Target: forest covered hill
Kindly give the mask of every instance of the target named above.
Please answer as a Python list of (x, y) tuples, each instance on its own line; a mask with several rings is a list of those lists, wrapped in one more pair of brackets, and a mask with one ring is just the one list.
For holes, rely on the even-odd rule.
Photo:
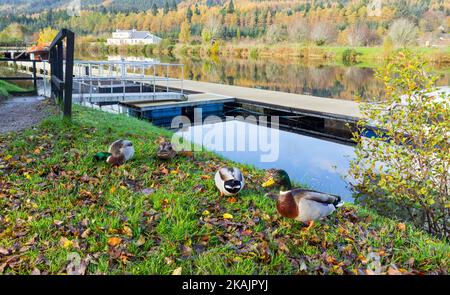
[(22, 39), (37, 40), (37, 32), (49, 27), (57, 30), (63, 27), (70, 28), (80, 37), (85, 36), (99, 40), (105, 40), (115, 29), (134, 29), (150, 31), (172, 42), (188, 44), (208, 43), (212, 40), (255, 42), (269, 44), (277, 44), (281, 42), (300, 43), (314, 43), (318, 45), (375, 46), (383, 44), (387, 37), (392, 46), (448, 46), (450, 22), (450, 2), (443, 0), (279, 0), (272, 1), (256, 0), (208, 0), (204, 1), (150, 0), (81, 0), (82, 7), (81, 16), (70, 16), (64, 8), (71, 2), (67, 0), (51, 1), (12, 0), (8, 1), (0, 0), (0, 39)]

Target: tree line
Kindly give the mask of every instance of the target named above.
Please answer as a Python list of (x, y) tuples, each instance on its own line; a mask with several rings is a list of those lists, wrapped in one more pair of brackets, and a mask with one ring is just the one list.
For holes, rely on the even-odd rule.
[[(187, 44), (209, 43), (214, 40), (260, 42), (275, 44), (281, 42), (312, 42), (318, 45), (332, 44), (354, 46), (369, 46), (381, 44), (387, 37), (397, 46), (416, 45), (418, 38), (437, 39), (450, 28), (450, 4), (443, 0), (414, 0), (382, 1), (381, 7), (371, 7), (371, 1), (329, 1), (325, 0), (309, 1), (252, 1), (248, 0), (240, 1), (233, 0), (225, 1), (218, 0), (192, 1), (159, 0), (155, 1), (133, 1), (115, 1), (109, 6), (86, 6), (79, 17), (71, 17), (63, 10), (48, 10), (37, 15), (8, 15), (0, 20), (0, 30), (7, 33), (0, 33), (0, 39), (11, 38), (22, 38), (24, 35), (33, 40), (32, 34), (48, 27), (56, 28), (69, 27), (79, 35), (94, 36), (100, 40), (107, 38), (114, 29), (133, 29), (150, 31), (166, 39)], [(137, 9), (132, 4), (142, 4), (141, 9)]]

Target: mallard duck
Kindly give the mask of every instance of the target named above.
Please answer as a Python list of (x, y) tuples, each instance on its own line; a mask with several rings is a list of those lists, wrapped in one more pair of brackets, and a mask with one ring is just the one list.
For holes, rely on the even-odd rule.
[(276, 208), (279, 214), (285, 217), (294, 219), (309, 224), (305, 230), (309, 230), (313, 225), (315, 220), (320, 220), (331, 214), (339, 207), (343, 205), (341, 197), (312, 190), (306, 189), (293, 189), (288, 174), (284, 170), (272, 169), (267, 171), (268, 179), (261, 185), (266, 188), (277, 186), (281, 189), (279, 195), (268, 193), (267, 195), (272, 198), (277, 200)]
[(157, 152), (156, 154), (159, 159), (166, 160), (171, 159), (175, 157), (177, 153), (173, 147), (172, 143), (171, 142), (163, 141), (165, 142), (161, 142), (157, 150)]
[(290, 178), (288, 174), (285, 170), (279, 169), (269, 169), (266, 171), (265, 180), (266, 180), (262, 185), (262, 187), (271, 188), (275, 188), (279, 190), (280, 191), (287, 191), (291, 189), (292, 187)]
[(111, 144), (109, 148), (109, 152), (100, 152), (95, 155), (94, 158), (97, 161), (101, 161), (106, 160), (106, 162), (114, 166), (122, 165), (126, 161), (127, 161), (133, 157), (135, 151), (132, 142), (128, 140), (117, 140)]
[(222, 167), (216, 172), (215, 177), (215, 185), (219, 190), (221, 196), (229, 196), (234, 195), (238, 193), (243, 189), (244, 185), (244, 179), (243, 175), (239, 169), (234, 167), (233, 168), (227, 167)]

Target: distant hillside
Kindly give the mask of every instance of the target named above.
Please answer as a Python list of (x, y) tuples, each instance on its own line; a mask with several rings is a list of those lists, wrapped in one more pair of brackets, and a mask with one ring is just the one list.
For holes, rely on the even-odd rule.
[[(64, 9), (72, 0), (0, 0), (0, 14), (15, 14), (15, 15), (39, 13), (50, 9), (57, 10)], [(159, 7), (163, 7), (164, 3), (164, 0), (81, 0), (82, 8), (84, 10), (104, 10), (112, 12), (135, 12), (149, 10), (151, 9), (154, 3)], [(211, 1), (214, 2), (221, 3), (221, 0)], [(177, 4), (184, 1), (176, 0)], [(174, 0), (170, 0), (167, 2), (171, 3)]]

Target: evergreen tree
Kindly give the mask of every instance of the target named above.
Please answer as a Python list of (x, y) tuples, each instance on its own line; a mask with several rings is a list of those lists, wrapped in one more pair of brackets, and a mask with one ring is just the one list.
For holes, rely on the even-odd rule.
[(53, 21), (53, 10), (50, 8), (47, 14), (47, 23), (50, 25), (52, 25)]
[(193, 12), (190, 6), (189, 6), (186, 13), (187, 20), (190, 24), (192, 20)]
[(155, 16), (158, 14), (158, 8), (156, 4), (157, 3), (153, 3), (152, 8), (152, 15)]
[(196, 15), (200, 15), (201, 13), (198, 6), (198, 3), (196, 3), (195, 6), (195, 13)]
[(168, 0), (164, 0), (164, 6), (163, 11), (164, 15), (167, 15), (169, 11), (169, 5)]
[(172, 0), (170, 8), (170, 10), (175, 11), (177, 11), (177, 4), (176, 0)]
[(235, 9), (233, 0), (231, 0), (228, 6), (227, 13), (232, 14), (235, 12)]

